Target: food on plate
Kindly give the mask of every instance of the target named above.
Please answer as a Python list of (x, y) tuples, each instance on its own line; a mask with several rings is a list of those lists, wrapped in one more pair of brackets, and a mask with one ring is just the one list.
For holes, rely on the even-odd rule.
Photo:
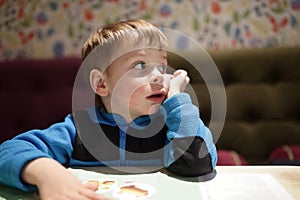
[(117, 181), (113, 179), (104, 178), (100, 178), (98, 179), (90, 179), (86, 181), (83, 182), (86, 183), (93, 183), (98, 185), (98, 190), (97, 188), (96, 192), (101, 193), (107, 192), (110, 191), (116, 187), (118, 183), (117, 182)]
[(148, 190), (146, 190), (139, 188), (134, 185), (130, 185), (126, 186), (120, 187), (119, 195), (121, 193), (127, 193), (136, 197), (139, 197), (148, 195)]
[(147, 199), (153, 195), (155, 191), (155, 188), (152, 186), (147, 184), (141, 183), (126, 183), (128, 184), (121, 185), (116, 189), (113, 192), (113, 196), (120, 199)]

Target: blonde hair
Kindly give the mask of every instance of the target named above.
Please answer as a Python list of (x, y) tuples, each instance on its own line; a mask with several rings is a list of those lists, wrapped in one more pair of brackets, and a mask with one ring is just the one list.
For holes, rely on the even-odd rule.
[(130, 37), (134, 35), (137, 36), (136, 41), (137, 43), (143, 40), (147, 42), (148, 45), (152, 45), (155, 44), (159, 45), (159, 48), (165, 49), (167, 45), (167, 40), (164, 34), (156, 27), (150, 23), (140, 19), (135, 20), (129, 20), (108, 24), (99, 29), (95, 32), (91, 34), (84, 44), (82, 50), (81, 55), (83, 60), (89, 55), (92, 50), (99, 46), (105, 47), (108, 44), (112, 44), (117, 43), (128, 36)]

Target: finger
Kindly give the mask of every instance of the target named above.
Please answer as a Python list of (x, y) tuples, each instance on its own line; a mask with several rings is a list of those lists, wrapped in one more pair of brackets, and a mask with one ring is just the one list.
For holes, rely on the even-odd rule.
[(99, 185), (99, 183), (95, 182), (88, 182), (82, 185), (86, 186), (84, 187), (93, 191), (96, 191), (98, 189)]
[(176, 70), (173, 74), (174, 77), (178, 76), (181, 72), (179, 71), (181, 70)]
[(190, 80), (189, 76), (186, 76), (185, 80), (186, 78), (186, 83), (189, 83), (190, 81)]
[(93, 191), (89, 189), (83, 189), (85, 190), (81, 190), (80, 193), (81, 195), (90, 200), (108, 200), (107, 198), (101, 195), (96, 193)]
[(169, 88), (170, 80), (172, 79), (173, 75), (167, 74), (165, 74), (164, 81), (163, 80), (163, 85), (165, 88)]
[(187, 74), (188, 73), (184, 70), (181, 69), (177, 70), (173, 73), (174, 77), (175, 77), (179, 75), (186, 76)]

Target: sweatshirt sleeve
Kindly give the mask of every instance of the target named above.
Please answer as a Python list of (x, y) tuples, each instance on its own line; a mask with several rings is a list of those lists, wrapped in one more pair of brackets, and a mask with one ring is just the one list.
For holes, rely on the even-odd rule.
[(63, 122), (55, 124), (44, 130), (32, 130), (21, 134), (10, 140), (6, 141), (0, 145), (0, 182), (6, 185), (10, 186), (15, 187), (24, 191), (31, 191), (36, 190), (36, 187), (25, 183), (21, 181), (21, 173), (24, 166), (29, 162), (35, 159), (43, 157), (53, 158), (62, 164), (66, 164), (70, 158), (73, 149), (72, 145), (75, 137), (76, 131), (72, 117), (68, 115)]
[(167, 169), (173, 173), (186, 176), (200, 176), (212, 172), (216, 165), (217, 160), (217, 156), (215, 144), (213, 142), (212, 135), (209, 129), (204, 124), (199, 115), (199, 109), (194, 105), (193, 105), (189, 95), (185, 93), (180, 93), (166, 100), (163, 104), (167, 116), (166, 119), (166, 124), (168, 128), (167, 134), (167, 138), (169, 142), (165, 149), (165, 155), (164, 162)]

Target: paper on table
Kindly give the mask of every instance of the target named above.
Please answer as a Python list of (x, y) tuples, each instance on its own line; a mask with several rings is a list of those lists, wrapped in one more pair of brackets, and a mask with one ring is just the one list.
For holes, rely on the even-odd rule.
[(200, 187), (205, 200), (241, 200), (239, 199), (248, 200), (290, 200), (294, 199), (291, 196), (275, 178), (269, 174), (265, 173), (247, 174), (241, 174), (228, 173), (224, 174), (218, 174), (213, 180), (206, 182), (200, 183)]
[[(123, 175), (109, 174), (104, 174), (85, 170), (79, 169), (69, 169), (79, 180), (84, 181), (88, 179), (99, 178), (110, 178), (114, 179), (118, 181), (119, 185), (124, 184), (128, 182), (134, 182), (148, 184), (155, 187), (155, 194), (149, 199), (154, 200), (168, 200), (166, 199), (179, 200), (185, 199), (194, 200), (202, 200), (203, 198), (199, 186), (199, 182), (192, 182), (180, 180), (169, 176), (160, 172), (151, 173), (147, 174)], [(112, 193), (106, 193), (102, 195), (113, 198)]]

